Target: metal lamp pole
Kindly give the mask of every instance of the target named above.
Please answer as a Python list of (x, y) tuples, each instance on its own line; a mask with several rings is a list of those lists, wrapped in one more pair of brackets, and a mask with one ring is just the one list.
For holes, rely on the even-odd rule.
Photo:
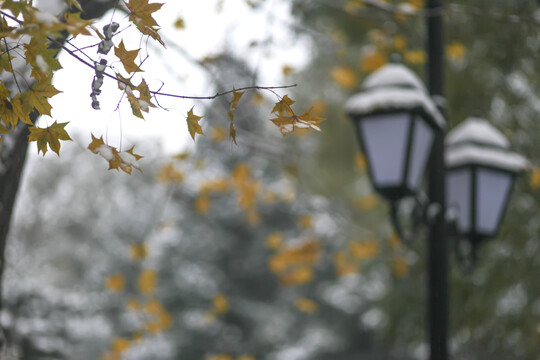
[[(437, 204), (438, 211), (433, 219), (429, 230), (428, 243), (428, 265), (428, 328), (430, 351), (430, 360), (448, 360), (448, 347), (447, 343), (449, 323), (448, 259), (448, 246), (445, 216), (446, 200), (444, 156), (444, 146), (445, 130), (436, 133), (428, 168), (428, 177), (429, 181), (428, 196), (432, 204)], [(433, 96), (442, 97), (444, 85), (443, 79), (444, 53), (442, 11), (442, 0), (426, 0), (427, 50), (427, 80), (429, 92)]]

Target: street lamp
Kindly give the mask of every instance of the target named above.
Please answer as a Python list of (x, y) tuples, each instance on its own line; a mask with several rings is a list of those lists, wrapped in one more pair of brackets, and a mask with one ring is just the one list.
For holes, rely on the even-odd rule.
[(468, 239), (471, 246), (473, 261), (476, 254), (476, 248), (483, 241), (496, 236), (506, 209), (515, 180), (517, 174), (527, 166), (527, 160), (519, 154), (509, 151), (509, 144), (503, 135), (484, 119), (472, 117), (467, 119), (448, 134), (446, 141), (446, 191), (448, 208), (454, 210), (456, 216), (454, 230), (456, 236)]
[(419, 191), (426, 165), (435, 137), (435, 132), (443, 130), (446, 125), (443, 117), (431, 100), (419, 78), (402, 64), (390, 63), (367, 77), (362, 87), (362, 92), (352, 97), (346, 104), (346, 110), (354, 122), (363, 152), (367, 159), (369, 176), (376, 191), (394, 204), (407, 195), (414, 195)]
[[(363, 151), (366, 157), (369, 176), (376, 191), (390, 201), (392, 218), (396, 231), (402, 238), (406, 237), (396, 214), (398, 205), (406, 196), (417, 198), (413, 219), (413, 224), (422, 222), (429, 227), (428, 248), (428, 305), (430, 360), (444, 360), (448, 359), (447, 344), (448, 315), (447, 252), (446, 241), (448, 228), (453, 228), (456, 239), (467, 240), (470, 245), (470, 260), (473, 265), (478, 245), (482, 240), (496, 236), (516, 175), (527, 165), (527, 161), (519, 155), (508, 150), (509, 144), (503, 135), (482, 119), (474, 118), (468, 119), (445, 137), (446, 123), (443, 116), (419, 79), (402, 64), (391, 63), (384, 66), (366, 78), (360, 93), (353, 96), (346, 102), (346, 110), (353, 121)], [(425, 168), (429, 168), (429, 191), (427, 196), (420, 192)]]

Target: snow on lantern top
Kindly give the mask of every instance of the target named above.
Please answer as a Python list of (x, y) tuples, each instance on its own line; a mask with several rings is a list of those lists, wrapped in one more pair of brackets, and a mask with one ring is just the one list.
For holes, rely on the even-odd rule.
[(432, 118), (436, 125), (442, 129), (446, 128), (446, 122), (433, 101), (428, 94), (425, 87), (422, 82), (413, 72), (403, 65), (398, 63), (389, 63), (379, 69), (367, 77), (362, 85), (362, 92), (351, 97), (347, 102), (345, 106), (347, 113), (353, 116), (363, 115), (367, 115), (378, 111), (421, 108), (426, 114)]
[(481, 118), (472, 117), (467, 119), (461, 124), (449, 133), (446, 142), (448, 149), (446, 152), (446, 163), (448, 167), (455, 167), (463, 165), (483, 165), (513, 172), (519, 172), (529, 166), (528, 161), (522, 156), (509, 150), (510, 145), (508, 141), (501, 132), (496, 129), (486, 120)]

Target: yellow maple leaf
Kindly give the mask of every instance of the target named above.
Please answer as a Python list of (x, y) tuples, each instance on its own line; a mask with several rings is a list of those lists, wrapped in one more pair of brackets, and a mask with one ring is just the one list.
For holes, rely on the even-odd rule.
[[(78, 35), (81, 34), (85, 35), (90, 36), (91, 34), (88, 29), (92, 25), (92, 21), (90, 20), (81, 19), (81, 13), (66, 12), (64, 17), (66, 24), (67, 30), (74, 38)], [(76, 5), (80, 6), (76, 0), (72, 0)]]
[(54, 87), (51, 82), (52, 78), (48, 79), (43, 79), (35, 83), (31, 88), (24, 92), (21, 96), (21, 103), (25, 112), (29, 113), (35, 108), (38, 113), (42, 115), (51, 115), (50, 111), (52, 108), (47, 99), (61, 92)]
[(229, 134), (230, 136), (233, 140), (235, 144), (237, 144), (236, 139), (236, 131), (234, 127), (234, 112), (241, 98), (245, 92), (241, 91), (242, 92), (237, 92), (234, 88), (233, 91), (233, 97), (230, 103), (230, 107), (228, 112), (227, 115), (230, 119), (230, 129)]
[(195, 139), (195, 135), (198, 134), (204, 135), (202, 128), (199, 123), (199, 120), (203, 118), (200, 116), (194, 115), (193, 110), (193, 106), (192, 109), (188, 111), (188, 115), (186, 120), (188, 125), (188, 130), (194, 141)]
[(83, 9), (81, 5), (78, 0), (65, 0), (66, 4), (71, 8), (74, 8), (81, 12), (83, 12)]
[(310, 128), (318, 131), (322, 131), (321, 130), (318, 124), (327, 119), (320, 117), (311, 115), (311, 109), (305, 113), (301, 115), (297, 115), (293, 113), (292, 115), (288, 116), (284, 114), (277, 114), (277, 117), (270, 119), (275, 125), (279, 127), (281, 132), (284, 136), (289, 134), (297, 128), (304, 129)]
[(47, 151), (47, 145), (49, 145), (50, 149), (59, 155), (60, 145), (60, 140), (72, 140), (64, 128), (68, 123), (58, 123), (55, 121), (52, 125), (46, 128), (39, 128), (34, 126), (29, 128), (30, 132), (28, 140), (30, 142), (37, 141), (38, 153), (41, 151), (44, 156)]
[(138, 28), (140, 32), (151, 37), (164, 46), (164, 43), (158, 33), (159, 27), (152, 15), (155, 11), (159, 10), (163, 5), (162, 3), (155, 3), (149, 4), (149, 0), (129, 0), (129, 2), (123, 1), (130, 11), (129, 20)]
[(105, 284), (107, 289), (111, 291), (117, 291), (115, 292), (123, 291), (125, 281), (123, 275), (119, 274), (115, 274), (108, 277), (107, 276), (106, 282)]
[(116, 57), (118, 57), (125, 69), (129, 73), (138, 72), (142, 71), (139, 66), (135, 63), (135, 59), (136, 59), (139, 53), (140, 49), (132, 50), (128, 51), (125, 47), (122, 39), (118, 46), (114, 48), (114, 53)]
[(156, 277), (157, 275), (155, 270), (151, 269), (145, 269), (141, 271), (141, 272), (138, 279), (138, 287), (139, 291), (143, 294), (151, 294), (154, 292), (156, 283)]
[(352, 68), (348, 66), (337, 66), (330, 69), (330, 74), (333, 81), (341, 87), (347, 90), (352, 90), (356, 87), (358, 83), (358, 79), (356, 74)]
[(288, 95), (284, 95), (281, 99), (280, 101), (276, 102), (271, 112), (279, 114), (279, 115), (286, 114), (292, 115), (294, 113), (291, 108), (291, 105), (295, 103), (295, 101), (289, 98)]
[[(20, 120), (29, 125), (34, 125), (30, 119), (28, 112), (25, 112), (21, 103), (21, 94), (18, 94), (10, 100), (7, 99), (9, 95), (3, 96), (0, 100), (0, 118), (3, 123), (7, 126), (11, 126), (15, 128)], [(0, 92), (4, 87), (3, 82), (0, 86)]]

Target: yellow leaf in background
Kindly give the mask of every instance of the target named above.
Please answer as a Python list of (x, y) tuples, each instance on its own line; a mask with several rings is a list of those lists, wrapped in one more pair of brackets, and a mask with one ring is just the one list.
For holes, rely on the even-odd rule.
[(184, 174), (180, 171), (176, 169), (176, 168), (172, 163), (168, 163), (161, 168), (156, 175), (157, 181), (163, 183), (179, 183), (183, 182), (184, 178)]
[(130, 343), (128, 339), (124, 338), (116, 338), (113, 340), (112, 347), (114, 352), (121, 353), (125, 351), (130, 348)]
[(379, 246), (376, 240), (371, 240), (363, 242), (357, 240), (353, 240), (349, 242), (348, 247), (349, 251), (355, 259), (359, 260), (363, 260), (370, 259), (377, 255), (379, 250)]
[(406, 51), (404, 54), (404, 61), (411, 64), (416, 65), (422, 65), (425, 63), (426, 59), (426, 53), (422, 50), (409, 50), (411, 51)]
[(532, 172), (530, 178), (530, 184), (533, 189), (536, 189), (540, 187), (540, 167), (536, 167)]
[(393, 46), (396, 50), (401, 51), (405, 50), (407, 46), (407, 41), (405, 37), (400, 35), (399, 35), (392, 37), (392, 42)]
[(452, 42), (452, 43), (446, 46), (446, 54), (451, 60), (458, 61), (462, 60), (464, 58), (466, 51), (464, 45), (458, 42)]
[(299, 217), (299, 226), (302, 228), (307, 229), (312, 227), (312, 217), (309, 215), (303, 215)]
[(358, 209), (366, 211), (373, 210), (371, 209), (375, 208), (378, 202), (377, 197), (374, 195), (369, 195), (362, 198), (355, 200), (355, 205)]
[(195, 205), (194, 205), (196, 212), (200, 214), (204, 214), (208, 212), (210, 207), (210, 200), (208, 196), (206, 195), (199, 195), (195, 200)]
[(114, 48), (114, 53), (116, 57), (120, 60), (125, 69), (129, 73), (138, 72), (143, 71), (139, 67), (135, 62), (135, 58), (136, 59), (140, 50), (139, 49), (128, 51), (125, 47), (122, 39), (120, 44)]
[(195, 135), (197, 134), (204, 135), (203, 131), (199, 123), (199, 120), (203, 118), (200, 116), (194, 115), (193, 110), (193, 106), (192, 109), (188, 111), (188, 115), (186, 120), (188, 125), (188, 130), (194, 141), (195, 139)]
[(359, 9), (366, 7), (362, 0), (349, 0), (345, 3), (344, 7), (345, 11), (351, 15), (355, 15)]
[(261, 218), (260, 214), (256, 211), (252, 209), (251, 209), (247, 211), (246, 216), (246, 220), (249, 225), (254, 226), (260, 223), (261, 219)]
[(136, 311), (140, 309), (141, 308), (141, 304), (140, 303), (137, 299), (133, 298), (130, 298), (127, 303), (126, 306), (129, 310), (134, 311)]
[(288, 65), (284, 65), (282, 68), (282, 72), (283, 76), (287, 76), (291, 75), (294, 71), (294, 70), (295, 69)]
[(266, 192), (265, 190), (262, 196), (262, 200), (267, 204), (271, 204), (277, 201), (277, 195), (275, 192), (267, 190)]
[(234, 359), (230, 356), (225, 354), (220, 354), (213, 356), (206, 359), (204, 360), (232, 360)]
[(216, 321), (216, 314), (212, 311), (206, 311), (203, 317), (205, 323), (208, 324), (212, 323)]
[(216, 294), (213, 299), (213, 305), (216, 313), (218, 314), (222, 314), (226, 313), (229, 309), (229, 305), (228, 301), (224, 295), (222, 294)]
[(360, 153), (357, 153), (356, 157), (355, 155), (355, 166), (360, 170), (365, 170), (367, 163), (364, 154)]
[(130, 255), (133, 259), (137, 260), (141, 260), (147, 257), (148, 253), (148, 246), (144, 243), (135, 243), (130, 246)]
[(223, 127), (219, 126), (214, 126), (211, 130), (211, 140), (217, 142), (221, 142), (225, 140), (227, 135), (226, 131)]
[(154, 292), (156, 283), (156, 271), (152, 269), (145, 269), (141, 271), (141, 272), (138, 279), (138, 287), (139, 291), (143, 294), (150, 294)]
[(33, 126), (29, 128), (30, 132), (28, 139), (28, 142), (37, 141), (38, 153), (41, 151), (44, 156), (47, 151), (47, 145), (49, 145), (50, 149), (55, 152), (59, 157), (60, 145), (60, 140), (66, 141), (68, 140), (72, 140), (68, 134), (64, 129), (68, 122), (64, 123), (58, 123), (55, 121), (52, 125), (46, 128), (40, 128)]
[(253, 356), (249, 355), (242, 355), (244, 356), (240, 356), (240, 357), (236, 359), (239, 360), (255, 360), (255, 358)]
[(145, 305), (145, 311), (149, 314), (153, 315), (157, 315), (165, 311), (163, 306), (162, 305), (159, 301), (155, 299), (150, 299)]
[(237, 164), (233, 170), (232, 176), (233, 180), (237, 187), (238, 186), (242, 186), (249, 178), (251, 173), (249, 165), (241, 163)]
[(280, 276), (280, 280), (281, 284), (285, 286), (289, 286), (303, 284), (307, 283), (311, 281), (313, 277), (313, 268), (306, 266), (295, 268), (289, 272)]
[(353, 90), (357, 86), (358, 80), (357, 75), (351, 67), (347, 66), (336, 66), (331, 69), (330, 74), (333, 81), (338, 85), (343, 88), (347, 90)]
[(185, 27), (185, 23), (183, 18), (178, 18), (174, 23), (174, 27), (179, 30), (184, 29)]
[(51, 78), (47, 79), (43, 79), (35, 83), (31, 88), (24, 92), (21, 96), (21, 103), (23, 107), (23, 112), (30, 113), (34, 108), (38, 111), (40, 115), (51, 115), (50, 111), (52, 108), (47, 99), (61, 92), (54, 87), (51, 82)]
[(321, 99), (318, 99), (312, 102), (310, 107), (312, 110), (313, 115), (322, 115), (326, 113), (327, 107), (325, 101)]
[(390, 244), (393, 249), (397, 249), (401, 248), (402, 244), (402, 243), (399, 237), (396, 233), (392, 233), (389, 237), (388, 239)]
[(333, 260), (334, 258), (334, 265), (337, 276), (344, 276), (358, 273), (358, 267), (357, 263), (353, 261), (347, 253), (343, 251), (337, 251), (334, 255)]
[(280, 247), (283, 243), (283, 238), (282, 234), (278, 232), (274, 232), (267, 237), (265, 244), (267, 248), (272, 249), (276, 249)]
[(108, 277), (107, 277), (105, 285), (108, 290), (118, 292), (123, 291), (125, 281), (123, 275), (119, 274), (115, 274)]
[(302, 312), (310, 314), (314, 313), (317, 309), (318, 308), (317, 304), (313, 301), (302, 297), (295, 300), (294, 305), (296, 308)]
[(260, 92), (256, 92), (252, 98), (251, 102), (257, 106), (260, 106), (265, 103), (265, 99), (264, 95)]
[(411, 5), (414, 9), (418, 10), (423, 8), (424, 6), (424, 0), (408, 0), (408, 4)]
[(391, 261), (391, 266), (393, 274), (397, 277), (400, 278), (406, 277), (409, 273), (409, 266), (406, 261), (402, 256), (395, 256)]
[(362, 72), (366, 73), (370, 73), (378, 69), (387, 63), (387, 59), (380, 51), (375, 50), (369, 52), (364, 55), (360, 61), (360, 68)]

